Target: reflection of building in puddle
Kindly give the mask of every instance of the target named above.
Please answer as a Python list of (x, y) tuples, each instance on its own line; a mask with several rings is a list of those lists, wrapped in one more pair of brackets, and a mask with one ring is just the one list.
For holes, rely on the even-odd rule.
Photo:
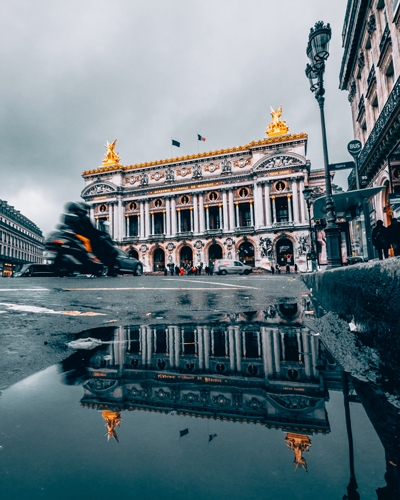
[[(120, 327), (115, 330), (114, 342), (96, 351), (87, 363), (89, 378), (84, 384), (83, 406), (116, 412), (120, 422), (122, 410), (142, 410), (232, 421), (253, 423), (287, 432), (286, 442), (295, 455), (295, 469), (298, 465), (307, 468), (303, 454), (311, 446), (310, 435), (329, 432), (330, 428), (325, 406), (328, 394), (320, 367), (330, 363), (320, 341), (298, 322), (298, 312), (288, 307), (292, 314), (293, 322), (287, 319), (283, 325), (275, 323), (253, 323), (217, 325), (169, 325)], [(115, 427), (108, 434), (114, 436)]]
[(112, 436), (118, 443), (119, 441), (116, 431), (116, 427), (119, 427), (119, 423), (122, 419), (121, 416), (121, 412), (114, 412), (109, 410), (105, 410), (101, 413), (103, 417), (106, 422), (107, 431), (105, 435), (106, 437), (107, 435), (107, 442)]

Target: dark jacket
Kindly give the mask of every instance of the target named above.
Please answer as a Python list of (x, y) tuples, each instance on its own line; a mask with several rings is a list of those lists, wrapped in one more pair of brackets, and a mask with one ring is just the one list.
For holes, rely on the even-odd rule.
[(398, 246), (400, 245), (400, 224), (397, 220), (393, 220), (390, 225), (387, 229), (389, 236), (389, 242)]
[(384, 226), (377, 226), (373, 229), (372, 234), (372, 241), (373, 245), (377, 248), (389, 248), (390, 244), (389, 239), (389, 234), (388, 229)]

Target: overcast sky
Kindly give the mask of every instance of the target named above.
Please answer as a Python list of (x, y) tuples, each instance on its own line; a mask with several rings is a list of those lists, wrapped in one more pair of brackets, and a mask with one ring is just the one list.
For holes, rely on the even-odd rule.
[[(241, 0), (86, 0), (59, 2), (52, 0), (7, 0), (2, 3), (0, 42), (2, 76), (0, 80), (2, 110), (0, 114), (1, 168), (0, 198), (7, 201), (36, 223), (45, 234), (54, 229), (66, 201), (78, 200), (84, 185), (82, 171), (101, 166), (106, 142), (116, 140), (122, 166), (171, 157), (171, 137), (181, 142), (181, 149), (174, 148), (174, 156), (198, 153), (197, 132), (207, 139), (200, 144), (201, 152), (239, 146), (265, 138), (265, 129), (271, 120), (270, 105), (276, 108), (283, 104), (282, 118), (289, 124), (289, 133), (309, 133), (308, 156), (314, 169), (323, 167), (322, 147), (318, 104), (311, 93), (304, 72), (307, 61), (305, 51), (310, 27), (318, 20), (331, 23), (333, 33), (326, 70), (326, 119), (330, 163), (351, 160), (346, 149), (347, 142), (353, 138), (351, 116), (347, 93), (338, 89), (339, 73), (342, 54), (341, 35), (347, 0)], [(346, 170), (334, 181), (347, 188)]]

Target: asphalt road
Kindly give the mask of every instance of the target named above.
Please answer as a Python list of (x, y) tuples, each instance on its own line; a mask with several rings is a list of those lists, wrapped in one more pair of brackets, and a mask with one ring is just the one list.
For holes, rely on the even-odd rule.
[(0, 278), (0, 390), (19, 380), (68, 357), (70, 349), (65, 345), (83, 331), (106, 326), (165, 323), (206, 322), (218, 321), (225, 313), (265, 310), (270, 304), (298, 298), (307, 290), (300, 275), (277, 275), (223, 276), (150, 276), (134, 277), (130, 276), (95, 278), (82, 277), (66, 278)]

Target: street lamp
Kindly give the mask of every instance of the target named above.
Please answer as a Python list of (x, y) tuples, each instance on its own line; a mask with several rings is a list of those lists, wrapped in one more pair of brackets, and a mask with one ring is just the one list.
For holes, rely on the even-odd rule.
[(325, 70), (325, 62), (329, 56), (329, 44), (331, 37), (331, 29), (328, 23), (325, 27), (323, 22), (319, 20), (310, 31), (306, 52), (310, 62), (306, 67), (306, 75), (310, 82), (310, 90), (315, 93), (315, 97), (319, 103), (320, 111), (322, 135), (325, 171), (327, 224), (325, 229), (327, 250), (328, 268), (333, 268), (341, 266), (340, 237), (340, 229), (336, 224), (335, 209), (332, 194), (331, 178), (330, 176), (324, 112), (325, 91), (323, 83), (323, 77)]
[(310, 210), (312, 202), (311, 198), (312, 198), (313, 191), (311, 188), (307, 187), (303, 189), (303, 195), (307, 205), (309, 222), (310, 241), (311, 241), (310, 247), (310, 251), (312, 264), (312, 270), (315, 270), (315, 260), (316, 256), (312, 231), (311, 216)]

